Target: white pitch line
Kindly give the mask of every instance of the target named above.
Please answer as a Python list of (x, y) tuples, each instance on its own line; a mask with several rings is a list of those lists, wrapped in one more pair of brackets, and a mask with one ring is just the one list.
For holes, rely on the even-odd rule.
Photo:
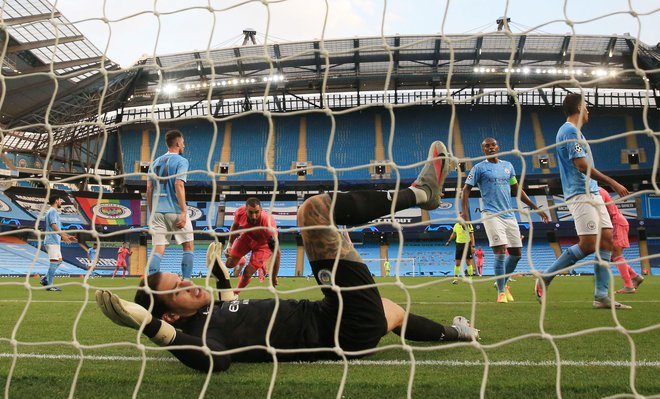
[[(630, 368), (632, 364), (630, 361), (616, 360), (588, 361), (562, 360), (560, 365), (564, 366), (585, 367), (623, 367)], [(427, 366), (439, 366), (480, 367), (486, 365), (482, 360), (473, 361), (451, 360), (419, 360), (414, 362), (416, 365)], [(80, 360), (81, 356), (75, 355), (59, 355), (39, 354), (21, 353), (17, 354), (9, 353), (0, 353), (0, 358), (36, 359), (53, 360)], [(511, 366), (554, 367), (557, 365), (555, 361), (526, 361), (504, 360), (488, 362), (489, 366)], [(349, 360), (349, 365), (395, 366), (409, 366), (413, 363), (408, 360)], [(83, 356), (84, 360), (103, 361), (128, 361), (141, 362), (144, 358), (137, 356), (105, 356), (91, 355), (89, 356)], [(634, 363), (636, 367), (660, 367), (660, 361), (641, 360)], [(177, 359), (169, 357), (146, 357), (146, 361), (171, 362), (177, 362)], [(321, 361), (313, 363), (319, 364), (332, 365), (340, 365), (345, 363), (340, 361)]]
[[(0, 303), (23, 303), (27, 302), (40, 303), (91, 303), (96, 302), (92, 296), (88, 301), (78, 300), (41, 300), (9, 299), (0, 299)], [(455, 305), (459, 304), (464, 305), (470, 305), (474, 302), (468, 301), (435, 301), (431, 302), (427, 301), (413, 301), (411, 302), (417, 305)], [(650, 299), (648, 300), (640, 300), (630, 301), (626, 303), (632, 305), (644, 303), (660, 303), (660, 300), (654, 300)], [(563, 300), (559, 301), (554, 301), (550, 300), (549, 302), (550, 306), (554, 303), (577, 303), (579, 304), (592, 303), (586, 300), (582, 301), (567, 301)], [(502, 306), (493, 301), (488, 300), (486, 301), (476, 301), (477, 304), (486, 305), (491, 304), (497, 306)], [(531, 303), (537, 303), (537, 300), (526, 301), (516, 300), (515, 302), (520, 304)], [(405, 306), (406, 302), (397, 302)]]
[[(0, 353), (0, 358), (36, 359), (53, 360), (80, 360), (81, 356), (77, 355), (53, 355), (45, 354), (23, 353), (16, 354), (10, 353)], [(104, 361), (142, 361), (143, 357), (133, 356), (103, 356), (92, 355), (88, 356), (82, 356), (85, 360)], [(151, 361), (176, 362), (177, 359), (170, 357), (146, 357), (146, 360)]]

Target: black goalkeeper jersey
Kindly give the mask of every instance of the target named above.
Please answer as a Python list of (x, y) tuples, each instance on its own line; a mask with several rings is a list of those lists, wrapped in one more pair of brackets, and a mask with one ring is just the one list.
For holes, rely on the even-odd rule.
[[(270, 346), (279, 349), (309, 348), (322, 346), (333, 347), (332, 342), (323, 342), (319, 334), (319, 325), (317, 321), (317, 313), (318, 303), (306, 300), (280, 300), (272, 331), (267, 336), (267, 330), (278, 301), (274, 299), (240, 299), (232, 302), (216, 302), (213, 308), (207, 336), (214, 339), (226, 349), (242, 348), (252, 346), (266, 346), (268, 336)], [(243, 351), (231, 355), (232, 361), (247, 362), (256, 362), (273, 361), (272, 355), (266, 352), (265, 348)], [(200, 312), (186, 323), (183, 331), (194, 335), (201, 336), (206, 321), (208, 309)], [(314, 356), (308, 352), (288, 355), (278, 355), (278, 360), (313, 360)]]
[[(343, 306), (341, 313), (337, 295), (330, 289), (322, 288), (324, 299), (317, 301), (302, 300), (250, 299), (241, 299), (229, 302), (216, 301), (212, 306), (205, 306), (194, 315), (178, 321), (174, 326), (179, 330), (174, 341), (168, 349), (172, 354), (189, 367), (205, 371), (211, 368), (215, 371), (227, 370), (231, 362), (270, 362), (275, 359), (267, 350), (268, 346), (280, 350), (298, 350), (292, 353), (286, 352), (277, 352), (277, 361), (309, 361), (341, 358), (332, 350), (335, 346), (334, 335), (337, 321), (341, 322), (339, 332), (339, 345), (346, 351), (356, 352), (376, 347), (381, 337), (387, 333), (387, 323), (379, 293), (365, 264), (340, 260), (335, 277), (340, 287), (367, 286), (363, 289), (342, 292)], [(311, 262), (314, 273), (331, 266), (334, 260)], [(206, 346), (215, 352), (232, 352), (220, 355), (216, 353), (211, 356), (200, 349), (175, 348), (182, 345), (202, 347)], [(268, 327), (275, 312), (274, 326), (268, 335)], [(206, 330), (206, 342), (202, 339)], [(354, 354), (347, 357), (362, 357)]]

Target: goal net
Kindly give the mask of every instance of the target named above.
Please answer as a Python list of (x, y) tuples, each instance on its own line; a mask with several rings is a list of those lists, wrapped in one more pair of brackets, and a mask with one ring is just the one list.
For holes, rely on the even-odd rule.
[[(657, 178), (660, 155), (660, 91), (659, 8), (648, 1), (608, 5), (570, 0), (556, 5), (500, 3), (490, 23), (466, 33), (464, 15), (479, 14), (485, 3), (422, 4), (368, 1), (142, 2), (5, 0), (1, 6), (2, 69), (0, 75), (0, 287), (0, 377), (4, 398), (38, 396), (88, 397), (102, 393), (109, 397), (219, 397), (359, 396), (436, 397), (440, 389), (458, 397), (659, 397), (660, 300), (654, 272), (660, 264), (660, 191)], [(375, 280), (367, 282), (409, 315), (387, 313), (396, 332), (417, 328), (412, 313), (443, 324), (449, 338), (454, 316), (463, 315), (480, 331), (481, 340), (420, 343), (389, 332), (370, 348), (353, 351), (339, 346), (340, 328), (320, 332), (333, 335), (334, 346), (307, 349), (306, 329), (292, 347), (277, 347), (279, 319), (269, 318), (265, 334), (226, 332), (214, 312), (238, 312), (239, 307), (274, 299), (276, 311), (300, 299), (320, 300), (324, 295), (311, 276), (310, 249), (301, 237), (299, 208), (314, 194), (376, 189), (392, 200), (424, 201), (423, 181), (404, 194), (426, 164), (429, 145), (437, 139), (446, 144), (451, 165), (439, 207), (417, 206), (391, 211), (362, 225), (331, 227), (333, 238), (317, 247), (317, 256), (343, 234), (365, 241), (364, 252), (354, 250), (345, 238), (331, 257), (364, 263)], [(161, 317), (183, 332), (192, 314), (211, 315), (195, 340), (173, 348), (152, 344), (145, 334), (154, 334), (151, 319), (126, 321), (138, 330), (111, 324), (94, 301), (97, 290), (108, 290), (131, 302), (141, 279), (157, 261), (162, 272), (189, 273), (200, 290), (185, 290), (188, 281), (174, 280), (166, 295), (220, 293), (205, 261), (210, 243), (231, 241), (247, 198), (255, 197), (277, 224), (271, 246), (280, 251), (279, 285), (275, 286), (274, 257), (253, 255), (229, 279), (234, 288), (241, 284), (240, 300)], [(561, 180), (563, 142), (556, 143), (557, 131), (567, 119), (561, 109), (565, 97), (581, 94), (581, 136), (571, 141), (573, 158), (587, 158), (583, 172), (602, 182), (629, 231), (620, 251), (609, 251), (611, 231), (597, 223), (582, 223), (596, 242), (576, 236), (576, 207), (606, 212), (596, 196), (572, 203)], [(170, 188), (173, 210), (185, 192), (187, 217), (194, 232), (192, 249), (175, 237), (162, 256), (153, 234), (168, 223), (147, 210), (147, 189), (160, 196), (168, 190), (153, 162), (168, 151), (166, 132), (175, 129), (184, 133), (179, 148), (189, 167), (176, 178), (184, 185)], [(467, 176), (490, 157), (483, 145), (488, 137), (496, 139), (506, 175), (487, 175), (485, 180), (515, 189), (510, 207), (493, 209), (482, 186), (463, 198)], [(534, 294), (536, 280), (562, 256), (573, 256), (591, 246), (596, 250), (575, 264), (581, 276), (555, 279), (538, 304)], [(448, 244), (456, 223), (469, 226), (484, 256), (472, 259)], [(229, 373), (189, 373), (184, 351), (203, 353), (201, 362), (233, 359)], [(501, 235), (497, 229), (514, 220), (522, 237), (521, 260), (516, 271), (517, 249), (502, 254), (501, 240), (517, 242), (517, 234)], [(608, 276), (595, 287), (633, 309), (619, 310), (594, 302), (594, 270)], [(353, 290), (336, 286), (336, 263), (317, 278), (325, 289), (351, 298)], [(455, 263), (475, 265), (475, 278), (449, 279)], [(497, 303), (497, 272), (508, 280), (508, 303)], [(524, 26), (513, 17), (517, 9), (546, 19)], [(294, 25), (313, 36), (292, 37)], [(304, 227), (308, 230), (328, 234), (328, 227)], [(259, 352), (259, 362), (240, 362)], [(218, 330), (227, 339), (216, 346)], [(361, 327), (364, 319), (344, 320)], [(348, 305), (340, 299), (338, 313)]]

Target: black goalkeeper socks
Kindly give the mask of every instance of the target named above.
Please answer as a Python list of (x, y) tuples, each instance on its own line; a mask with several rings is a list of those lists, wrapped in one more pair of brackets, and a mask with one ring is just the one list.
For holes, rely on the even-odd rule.
[[(452, 327), (445, 327), (442, 325), (426, 318), (410, 313), (407, 318), (407, 322), (405, 339), (416, 341), (434, 342), (441, 341), (454, 341), (458, 340), (458, 331)], [(396, 328), (392, 331), (401, 337), (401, 328)]]
[[(392, 201), (395, 193), (370, 190), (368, 191), (356, 191), (348, 193), (337, 193), (334, 211), (334, 220), (336, 224), (343, 225), (359, 225), (380, 217), (391, 214)], [(416, 205), (416, 199), (412, 190), (408, 188), (398, 191), (395, 211), (406, 209)]]

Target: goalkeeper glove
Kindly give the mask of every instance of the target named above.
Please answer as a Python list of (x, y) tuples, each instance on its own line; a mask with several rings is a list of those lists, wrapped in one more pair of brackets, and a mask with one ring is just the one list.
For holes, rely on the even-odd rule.
[[(135, 303), (123, 300), (108, 290), (96, 290), (96, 300), (97, 304), (103, 313), (112, 321), (120, 326), (129, 327), (137, 330), (143, 325), (145, 325), (145, 334), (149, 336), (150, 340), (160, 346), (166, 346), (171, 344), (174, 340), (176, 336), (176, 329), (168, 323), (158, 319), (154, 319), (152, 315), (143, 307)], [(149, 332), (155, 329), (155, 334)]]
[(231, 290), (231, 285), (229, 279), (229, 272), (221, 258), (222, 250), (222, 244), (220, 243), (212, 242), (207, 249), (207, 267), (210, 272), (217, 280), (217, 288), (223, 290), (219, 292), (221, 301), (231, 301), (237, 299), (237, 297)]

